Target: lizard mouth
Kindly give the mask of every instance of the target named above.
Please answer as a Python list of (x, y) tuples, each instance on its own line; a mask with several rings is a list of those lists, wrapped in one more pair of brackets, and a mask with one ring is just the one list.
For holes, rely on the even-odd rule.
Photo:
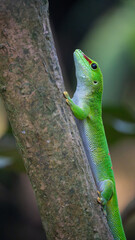
[(74, 57), (78, 57), (82, 60), (84, 61), (84, 58), (90, 65), (92, 62), (92, 60), (85, 55), (80, 49), (76, 49), (74, 52)]

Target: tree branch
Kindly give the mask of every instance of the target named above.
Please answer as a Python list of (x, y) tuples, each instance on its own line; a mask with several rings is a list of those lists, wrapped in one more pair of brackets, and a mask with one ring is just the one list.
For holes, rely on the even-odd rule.
[(43, 225), (48, 239), (75, 239), (79, 240), (92, 239), (112, 239), (105, 220), (102, 215), (101, 207), (97, 203), (96, 199), (97, 197), (96, 190), (88, 162), (84, 153), (82, 144), (73, 118), (68, 109), (62, 96), (63, 88), (63, 82), (50, 28), (48, 17), (48, 4), (47, 0), (5, 0), (0, 0), (0, 91), (5, 103), (5, 105), (15, 138), (25, 164), (26, 170), (29, 177), (35, 193), (39, 208)]

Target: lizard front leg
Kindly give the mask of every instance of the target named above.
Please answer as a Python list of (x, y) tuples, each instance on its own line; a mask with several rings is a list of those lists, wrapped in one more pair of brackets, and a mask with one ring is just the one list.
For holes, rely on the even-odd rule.
[(63, 94), (66, 99), (66, 103), (70, 106), (70, 110), (71, 109), (73, 113), (76, 118), (81, 120), (85, 119), (88, 115), (90, 110), (89, 106), (85, 105), (85, 107), (81, 108), (73, 102), (73, 101), (70, 97), (67, 91), (66, 90)]

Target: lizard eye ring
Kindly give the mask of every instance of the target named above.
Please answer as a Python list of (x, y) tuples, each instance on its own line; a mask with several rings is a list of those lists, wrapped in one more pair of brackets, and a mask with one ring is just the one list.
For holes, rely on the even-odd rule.
[(91, 65), (92, 69), (96, 69), (97, 68), (97, 64), (96, 63), (92, 63)]
[(97, 81), (93, 81), (94, 84), (96, 85), (98, 82)]

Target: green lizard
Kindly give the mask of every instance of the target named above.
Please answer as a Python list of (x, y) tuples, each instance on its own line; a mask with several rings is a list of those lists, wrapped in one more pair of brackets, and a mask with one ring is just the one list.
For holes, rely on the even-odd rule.
[(86, 56), (82, 51), (77, 49), (74, 53), (74, 59), (76, 71), (77, 83), (77, 87), (72, 100), (69, 96), (68, 92), (63, 92), (67, 103), (70, 107), (73, 113), (76, 118), (77, 125), (79, 129), (83, 142), (87, 157), (89, 161), (92, 171), (98, 190), (98, 202), (101, 203), (105, 211), (109, 227), (114, 239), (117, 240), (122, 240), (126, 239), (122, 224), (121, 217), (119, 212), (115, 182), (114, 177), (110, 155), (106, 138), (102, 121), (102, 103), (103, 81), (103, 77), (100, 69), (97, 63)]

